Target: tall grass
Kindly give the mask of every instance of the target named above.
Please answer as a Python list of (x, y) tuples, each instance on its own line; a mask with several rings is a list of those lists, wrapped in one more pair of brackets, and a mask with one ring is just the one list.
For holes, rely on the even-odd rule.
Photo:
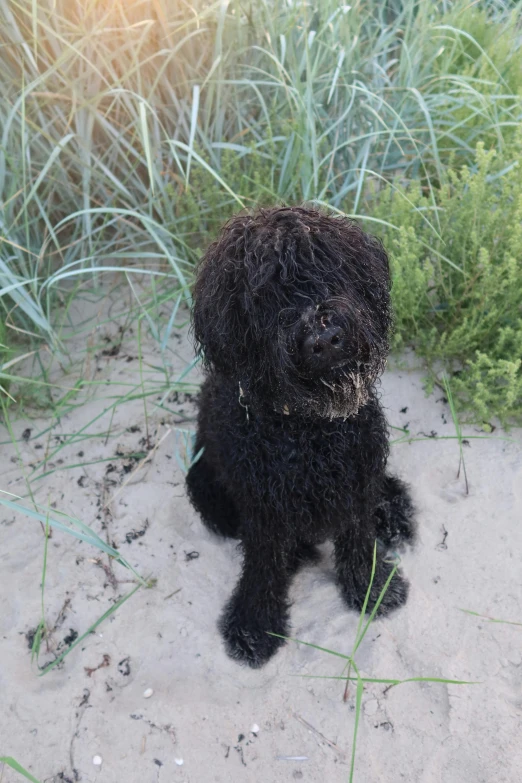
[[(42, 339), (55, 350), (62, 349), (56, 327), (56, 301), (66, 309), (74, 286), (93, 274), (123, 266), (132, 274), (174, 276), (188, 301), (191, 269), (203, 243), (233, 211), (252, 203), (314, 199), (355, 214), (363, 210), (364, 199), (395, 178), (420, 181), (429, 202), (434, 204), (434, 188), (445, 180), (445, 168), (451, 156), (458, 164), (472, 161), (477, 140), (503, 151), (521, 118), (520, 81), (522, 54), (518, 3), (489, 0), (476, 9), (466, 1), (398, 0), (389, 3), (359, 2), (342, 6), (332, 0), (312, 2), (202, 2), (183, 4), (168, 0), (76, 0), (0, 0), (0, 299), (10, 344), (15, 335)], [(436, 237), (441, 230), (436, 209), (429, 223)]]

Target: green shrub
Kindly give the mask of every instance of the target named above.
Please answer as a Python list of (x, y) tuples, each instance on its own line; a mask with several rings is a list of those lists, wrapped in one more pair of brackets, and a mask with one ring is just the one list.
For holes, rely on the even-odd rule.
[(442, 366), (453, 374), (452, 386), (462, 405), (480, 419), (496, 414), (504, 421), (522, 415), (522, 173), (519, 163), (522, 151), (522, 135), (521, 131), (505, 155), (497, 155), (494, 150), (486, 152), (482, 143), (477, 144), (475, 167), (448, 168), (448, 182), (431, 193), (413, 185), (383, 190), (371, 213), (388, 223), (383, 239), (391, 255), (394, 303), (396, 315), (395, 348), (411, 345), (435, 367)]

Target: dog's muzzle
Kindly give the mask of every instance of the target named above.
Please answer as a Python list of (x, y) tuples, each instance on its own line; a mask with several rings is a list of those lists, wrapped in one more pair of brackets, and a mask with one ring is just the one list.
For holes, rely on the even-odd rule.
[(328, 371), (346, 364), (351, 358), (349, 342), (345, 330), (334, 312), (313, 310), (306, 313), (302, 316), (296, 338), (297, 350), (295, 359), (300, 369), (314, 376), (319, 376)]

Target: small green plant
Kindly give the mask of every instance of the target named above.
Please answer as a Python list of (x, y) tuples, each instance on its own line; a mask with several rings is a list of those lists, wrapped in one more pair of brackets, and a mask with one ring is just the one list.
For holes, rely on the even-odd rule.
[(466, 494), (469, 494), (469, 487), (464, 455), (463, 444), (463, 437), (461, 427), (456, 410), (452, 392), (449, 382), (445, 374), (443, 377), (443, 383), (451, 414), (455, 429), (459, 447), (459, 464), (457, 472), (457, 478), (459, 478), (461, 469), (463, 473)]
[(47, 515), (44, 531), (45, 538), (44, 547), (43, 563), (41, 585), (41, 618), (35, 631), (31, 648), (31, 664), (34, 660), (38, 661), (41, 642), (46, 633), (45, 610), (45, 605), (44, 601), (45, 595), (45, 586), (47, 570), (48, 543), (50, 533), (49, 520)]
[(522, 135), (519, 131), (515, 142), (500, 155), (478, 143), (473, 167), (448, 168), (446, 182), (427, 193), (418, 184), (384, 189), (374, 204), (373, 214), (385, 224), (383, 239), (391, 255), (393, 287), (392, 293), (396, 317), (395, 349), (410, 345), (428, 361), (435, 380), (441, 376), (436, 367), (443, 367), (450, 377), (456, 403), (460, 409), (470, 410), (476, 420), (483, 421), (496, 414), (504, 422), (522, 415), (522, 180), (519, 163), (522, 152)]

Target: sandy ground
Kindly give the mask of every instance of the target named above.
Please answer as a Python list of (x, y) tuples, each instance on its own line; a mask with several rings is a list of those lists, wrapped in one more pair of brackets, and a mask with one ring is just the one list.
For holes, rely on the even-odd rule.
[[(305, 679), (299, 675), (340, 675), (343, 661), (309, 647), (290, 643), (261, 671), (246, 670), (225, 657), (215, 623), (241, 565), (235, 544), (212, 539), (187, 501), (172, 432), (161, 442), (152, 459), (123, 488), (137, 462), (120, 456), (157, 443), (178, 419), (194, 417), (191, 397), (171, 397), (170, 414), (154, 408), (154, 396), (148, 402), (149, 445), (144, 442), (146, 431), (143, 401), (131, 400), (93, 420), (108, 407), (119, 384), (140, 383), (135, 334), (128, 334), (116, 356), (98, 354), (89, 371), (101, 383), (87, 402), (63, 416), (50, 433), (41, 434), (50, 422), (44, 418), (14, 422), (20, 458), (11, 444), (0, 446), (0, 488), (26, 496), (24, 477), (40, 464), (46, 448), (77, 434), (48, 468), (55, 472), (30, 482), (36, 499), (79, 518), (116, 545), (140, 574), (158, 579), (155, 588), (140, 590), (66, 658), (62, 665), (41, 678), (31, 661), (27, 636), (40, 620), (40, 588), (44, 540), (40, 523), (0, 506), (0, 755), (12, 755), (41, 781), (102, 781), (106, 783), (202, 783), (208, 781), (348, 781), (354, 722), (354, 691), (344, 704), (339, 680)], [(520, 562), (522, 547), (522, 453), (518, 445), (493, 438), (470, 441), (465, 450), (470, 495), (456, 476), (459, 449), (455, 440), (427, 440), (392, 447), (392, 465), (412, 486), (419, 513), (419, 545), (402, 559), (412, 586), (408, 605), (389, 619), (375, 622), (357, 653), (358, 665), (365, 676), (403, 678), (422, 676), (481, 681), (478, 685), (405, 684), (387, 691), (382, 683), (365, 686), (354, 779), (360, 783), (514, 783), (522, 780), (522, 627), (490, 623), (459, 611), (459, 607), (522, 623), (522, 586)], [(116, 564), (109, 571), (107, 558), (89, 546), (55, 530), (50, 542), (45, 597), (46, 620), (52, 631), (39, 659), (44, 665), (131, 588), (128, 571)], [(296, 638), (349, 654), (358, 617), (345, 610), (334, 585), (327, 546), (321, 564), (300, 572), (293, 585), (292, 625)], [(412, 434), (455, 435), (450, 413), (440, 391), (426, 399), (419, 370), (388, 370), (381, 389), (391, 425), (408, 426)], [(159, 379), (157, 346), (146, 343), (146, 377)], [(176, 350), (179, 369), (190, 357), (190, 347), (184, 336)], [(82, 427), (89, 434), (111, 432), (111, 436), (79, 440)], [(22, 780), (5, 767), (1, 783)], [(99, 334), (115, 338), (116, 325), (102, 326)], [(520, 430), (508, 434), (521, 442)], [(100, 508), (114, 496), (107, 512)], [(2, 429), (0, 442), (10, 439)], [(30, 440), (21, 438), (30, 427)]]

